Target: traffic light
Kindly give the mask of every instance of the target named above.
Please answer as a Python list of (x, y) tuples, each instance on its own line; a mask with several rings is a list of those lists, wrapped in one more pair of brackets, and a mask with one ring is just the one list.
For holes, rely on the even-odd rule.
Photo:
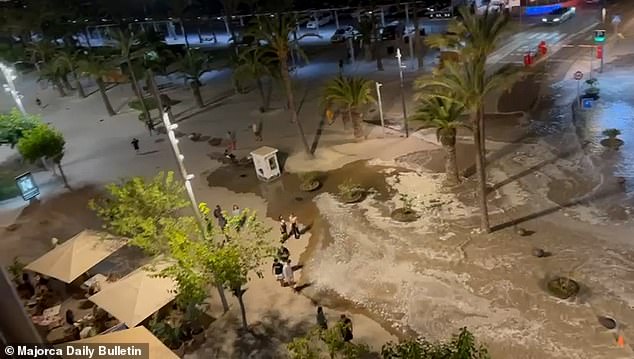
[(594, 30), (594, 41), (597, 42), (604, 42), (605, 40), (606, 31), (604, 30)]
[(603, 47), (602, 45), (598, 45), (596, 48), (596, 58), (598, 59), (602, 59), (603, 57)]

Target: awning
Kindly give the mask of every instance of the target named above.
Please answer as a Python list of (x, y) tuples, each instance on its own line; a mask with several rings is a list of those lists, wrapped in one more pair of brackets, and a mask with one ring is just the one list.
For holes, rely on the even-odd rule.
[[(125, 345), (129, 343), (132, 345), (140, 343), (149, 345), (149, 355), (145, 354), (144, 358), (155, 359), (176, 359), (179, 357), (175, 354), (150, 332), (143, 326), (133, 328), (96, 336), (65, 344), (73, 344), (77, 345), (82, 344), (107, 344), (111, 343), (121, 345)], [(63, 355), (62, 357), (68, 357)]]
[(125, 240), (114, 237), (102, 232), (88, 230), (84, 230), (70, 239), (64, 242), (26, 266), (25, 269), (39, 273), (46, 276), (55, 278), (68, 284), (126, 244)]
[(138, 269), (121, 279), (105, 286), (97, 293), (88, 299), (124, 323), (130, 328), (135, 326), (160, 309), (171, 301), (176, 297), (176, 282), (169, 278), (164, 278), (156, 277), (155, 273), (159, 271), (161, 267), (160, 265), (152, 267), (148, 265)]

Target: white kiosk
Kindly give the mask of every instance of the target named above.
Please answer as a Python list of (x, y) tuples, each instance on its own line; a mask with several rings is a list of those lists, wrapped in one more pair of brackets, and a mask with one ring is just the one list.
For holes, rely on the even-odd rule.
[(263, 146), (250, 153), (254, 164), (257, 176), (261, 180), (266, 181), (270, 181), (280, 176), (281, 172), (280, 171), (277, 155), (278, 150), (274, 148), (266, 146)]

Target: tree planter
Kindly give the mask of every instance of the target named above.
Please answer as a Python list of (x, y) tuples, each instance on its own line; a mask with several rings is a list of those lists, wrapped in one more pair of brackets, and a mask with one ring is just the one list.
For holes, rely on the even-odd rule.
[(362, 190), (358, 190), (356, 191), (352, 191), (352, 192), (340, 195), (340, 201), (346, 204), (351, 204), (361, 202), (364, 198), (366, 193)]
[(561, 299), (567, 299), (578, 294), (580, 288), (579, 284), (575, 281), (566, 277), (557, 277), (552, 279), (547, 282), (547, 288), (550, 294), (555, 296)]
[(391, 218), (397, 221), (402, 222), (412, 222), (417, 220), (418, 216), (417, 212), (412, 209), (403, 207), (402, 208), (398, 208), (391, 212)]
[(605, 147), (615, 150), (618, 150), (624, 143), (625, 142), (620, 139), (616, 138), (607, 138), (600, 141), (600, 144)]
[(185, 352), (185, 344), (183, 341), (178, 348), (174, 349), (170, 348), (175, 355), (180, 358), (181, 358), (184, 356)]
[(307, 192), (311, 192), (317, 190), (321, 185), (320, 181), (316, 180), (311, 180), (313, 181), (307, 181), (303, 182), (299, 185), (299, 189), (302, 191)]

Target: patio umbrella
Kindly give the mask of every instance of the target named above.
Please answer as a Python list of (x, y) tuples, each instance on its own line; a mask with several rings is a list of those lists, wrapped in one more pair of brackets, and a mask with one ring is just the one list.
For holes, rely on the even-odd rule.
[[(117, 344), (120, 346), (133, 346), (144, 350), (142, 357), (154, 359), (174, 359), (179, 358), (149, 331), (143, 326), (133, 328), (96, 336), (68, 343), (66, 344), (74, 344), (75, 349), (84, 344), (90, 345), (105, 344)], [(142, 348), (143, 344), (149, 345), (149, 354), (146, 348)], [(133, 344), (123, 344), (125, 343), (135, 343)], [(77, 356), (71, 356), (74, 358)]]
[(110, 255), (126, 244), (125, 240), (110, 236), (106, 233), (88, 230), (84, 230), (70, 239), (61, 244), (29, 264), (24, 269), (39, 273), (46, 276), (55, 278), (68, 284)]
[(130, 328), (135, 326), (173, 300), (176, 295), (176, 282), (169, 278), (164, 278), (156, 277), (155, 273), (159, 271), (164, 266), (160, 265), (153, 267), (149, 265), (140, 268), (134, 271), (123, 278), (102, 288), (103, 289), (88, 299), (124, 323)]

